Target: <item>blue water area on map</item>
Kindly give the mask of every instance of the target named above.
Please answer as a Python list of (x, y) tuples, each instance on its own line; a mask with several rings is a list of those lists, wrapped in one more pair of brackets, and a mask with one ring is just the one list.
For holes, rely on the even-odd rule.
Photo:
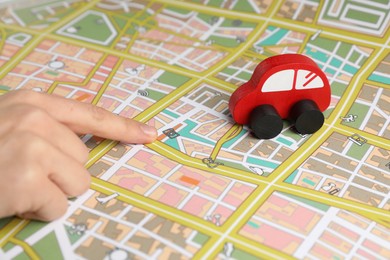
[(248, 157), (247, 162), (256, 165), (266, 167), (272, 169), (276, 169), (279, 165), (279, 164), (272, 162), (263, 160), (258, 158)]
[(248, 221), (247, 224), (252, 227), (254, 228), (258, 228), (261, 226), (256, 223), (251, 221)]
[(353, 75), (355, 75), (358, 69), (350, 65), (346, 64), (345, 66), (344, 64), (343, 70)]
[(332, 75), (335, 75), (336, 74), (336, 70), (328, 68), (326, 68), (325, 71), (325, 73)]
[[(327, 62), (329, 58), (328, 54), (327, 54), (316, 49), (317, 50), (313, 51), (309, 48), (306, 48), (305, 50), (305, 54), (311, 57), (315, 60), (320, 61), (324, 63), (326, 63)], [(319, 65), (321, 66), (320, 63)]]
[(187, 124), (181, 131), (180, 129), (180, 134), (183, 136), (188, 137), (193, 140), (196, 140), (200, 142), (208, 144), (214, 146), (215, 144), (215, 143), (211, 141), (201, 137), (199, 135), (193, 134), (191, 132), (197, 125), (196, 123), (189, 120), (187, 120), (183, 121)]
[[(269, 45), (276, 45), (281, 40), (282, 40), (289, 31), (290, 30), (282, 29), (278, 28), (278, 30), (274, 30), (271, 35), (270, 34), (267, 38), (260, 42), (260, 45), (264, 45), (262, 46)], [(270, 29), (269, 27), (268, 29)]]
[(339, 68), (341, 65), (342, 63), (343, 62), (336, 58), (333, 58), (330, 63), (330, 65), (336, 68)]
[(305, 183), (310, 185), (311, 186), (315, 186), (316, 183), (306, 178), (305, 178), (301, 181), (305, 182)]
[(390, 77), (386, 77), (381, 75), (375, 74), (375, 72), (367, 79), (378, 82), (385, 84), (390, 84)]
[(282, 137), (279, 137), (275, 140), (277, 141), (288, 146), (290, 146), (294, 143), (293, 142)]
[(298, 173), (298, 171), (296, 170), (287, 178), (286, 178), (285, 182), (288, 183), (293, 183), (293, 182), (295, 178)]
[(178, 118), (180, 116), (175, 113), (166, 109), (162, 111), (164, 112), (163, 113), (174, 118)]
[[(180, 136), (183, 136), (188, 138), (192, 140), (194, 140), (213, 146), (215, 145), (215, 143), (211, 141), (201, 137), (198, 135), (191, 133), (191, 132), (197, 125), (196, 123), (189, 120), (185, 120), (184, 123), (187, 125), (179, 131)], [(179, 145), (176, 139), (169, 139), (164, 142), (164, 143), (178, 150), (180, 150)], [(168, 111), (164, 110), (164, 113)]]
[(180, 150), (179, 145), (176, 139), (176, 138), (172, 139), (169, 139), (164, 142), (167, 145), (177, 150)]
[(279, 28), (275, 26), (268, 26), (267, 29), (268, 30), (272, 32), (277, 29)]
[(0, 85), (0, 90), (7, 90), (7, 91), (11, 89), (10, 87), (4, 85)]

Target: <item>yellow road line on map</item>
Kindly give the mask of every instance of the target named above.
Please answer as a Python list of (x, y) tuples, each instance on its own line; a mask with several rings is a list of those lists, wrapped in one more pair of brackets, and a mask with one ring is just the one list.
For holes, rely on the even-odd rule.
[(228, 92), (231, 93), (237, 89), (237, 86), (232, 83), (230, 83), (216, 77), (212, 77), (214, 78), (203, 78), (204, 82), (210, 84), (214, 86), (220, 90), (223, 90)]
[(380, 223), (386, 227), (390, 229), (390, 222), (388, 217), (384, 219), (381, 219), (379, 223)]
[(29, 224), (30, 221), (17, 218), (13, 218), (10, 222), (5, 225), (0, 231), (0, 248), (4, 247), (4, 246), (8, 241), (9, 243), (9, 239), (12, 238), (28, 224)]
[(248, 58), (253, 58), (251, 59), (255, 58), (259, 60), (260, 61), (264, 60), (265, 59), (269, 57), (263, 54), (257, 53), (250, 49), (248, 49), (248, 51), (247, 49), (243, 55), (244, 56)]
[(337, 122), (333, 127), (333, 129), (337, 130), (338, 133), (348, 136), (350, 136), (354, 134), (357, 134), (364, 137), (367, 141), (368, 144), (378, 147), (383, 149), (390, 150), (390, 145), (388, 140), (384, 137), (378, 136), (358, 129), (343, 125), (339, 122)]
[[(267, 185), (262, 184), (257, 187), (247, 198), (240, 206), (230, 218), (225, 221), (224, 226), (228, 227), (235, 226), (230, 233), (237, 234), (256, 212), (262, 204), (263, 204), (267, 201), (274, 191), (273, 189), (267, 189)], [(240, 225), (234, 226), (234, 222), (235, 223), (240, 223)], [(255, 206), (250, 206), (255, 202)]]
[[(291, 259), (295, 259), (290, 256), (272, 248), (258, 242), (251, 240), (247, 238), (236, 235), (228, 237), (223, 243), (218, 243), (218, 238), (214, 236), (204, 245), (202, 247), (196, 254), (192, 259), (205, 259), (203, 255), (209, 254), (207, 259), (218, 259), (218, 255), (223, 251), (225, 243), (229, 242), (234, 244), (234, 250), (239, 249), (249, 253), (255, 256), (260, 257), (260, 259), (284, 259), (282, 260)], [(218, 244), (213, 250), (210, 254), (210, 247)]]
[[(363, 85), (362, 80), (367, 79), (372, 72), (368, 69), (363, 71), (359, 71), (359, 74), (355, 75), (352, 79), (346, 91), (339, 101), (338, 104), (330, 116), (328, 120), (332, 126), (334, 125), (341, 115), (346, 113), (350, 108), (355, 101)], [(368, 64), (373, 64), (369, 67), (375, 67), (385, 58), (388, 53), (383, 49), (378, 50), (374, 50), (372, 54), (368, 58), (366, 62), (366, 66), (363, 68), (367, 68)], [(389, 39), (386, 41), (389, 42)]]
[[(325, 128), (322, 128), (309, 139), (313, 142), (308, 141), (301, 146), (293, 155), (281, 164), (278, 168), (274, 170), (273, 174), (269, 178), (270, 184), (273, 184), (274, 181), (276, 186), (277, 185), (285, 186), (284, 180), (300, 165), (329, 137), (332, 133), (332, 131), (325, 132)], [(332, 112), (332, 116), (325, 122), (330, 122), (330, 128), (335, 125), (335, 117), (339, 118), (342, 110), (340, 106), (337, 106), (335, 110)], [(350, 100), (348, 104), (344, 106), (344, 109), (348, 109), (355, 99), (357, 94), (354, 92), (350, 93), (355, 89), (350, 88), (345, 91), (350, 94), (345, 94), (344, 97), (349, 96)], [(289, 190), (290, 194), (294, 194), (299, 196), (303, 192), (298, 192), (297, 188)], [(358, 213), (365, 214), (362, 209), (365, 209), (364, 205), (363, 207), (356, 207), (359, 209)], [(325, 199), (325, 203), (332, 204), (332, 201), (326, 200)], [(372, 59), (377, 59), (374, 54)], [(318, 197), (316, 201), (322, 198)], [(339, 103), (344, 104), (341, 100)], [(360, 205), (359, 203), (354, 206)], [(315, 193), (310, 193), (313, 195)]]
[(390, 84), (387, 84), (375, 81), (369, 80), (368, 79), (364, 82), (368, 85), (374, 86), (386, 89), (390, 89)]
[(8, 24), (0, 23), (0, 28), (7, 29), (11, 31), (13, 31), (22, 32), (30, 35), (34, 35), (36, 36), (41, 34), (43, 32), (39, 31), (34, 31), (29, 28), (17, 26), (18, 25)]
[[(371, 206), (363, 204), (359, 202), (352, 202), (347, 199), (332, 196), (328, 196), (318, 191), (307, 189), (287, 183), (285, 183), (285, 179), (295, 170), (326, 140), (334, 131), (329, 131), (321, 130), (311, 137), (312, 142), (307, 141), (289, 158), (280, 165), (268, 178), (269, 184), (272, 184), (274, 190), (280, 190), (287, 193), (301, 197), (303, 196), (327, 205), (333, 205), (348, 210), (352, 207), (354, 211), (367, 217), (371, 216), (365, 212), (369, 212), (373, 214), (377, 214), (378, 217), (383, 216), (383, 210), (375, 208)], [(303, 154), (300, 157), (299, 154)]]
[[(115, 16), (122, 19), (127, 20), (127, 21), (122, 30), (119, 29), (121, 28), (117, 28), (117, 31), (120, 32), (119, 34), (113, 42), (110, 47), (111, 48), (112, 48), (119, 42), (121, 38), (126, 32), (131, 24), (134, 23), (141, 26), (149, 22), (151, 18), (152, 17), (161, 12), (161, 10), (155, 11), (155, 13), (154, 14), (149, 16), (148, 19), (145, 19), (141, 21), (138, 18), (143, 15), (145, 15), (145, 10), (148, 10), (153, 3), (154, 5), (154, 1), (150, 1), (150, 2), (146, 4), (142, 11), (137, 11), (136, 15), (133, 16), (129, 18), (128, 16), (121, 15), (120, 13), (112, 12), (114, 11), (105, 10), (105, 14), (107, 14), (111, 16)], [(138, 31), (135, 32), (135, 33), (130, 36), (132, 36), (130, 41), (127, 45), (126, 49), (123, 51), (127, 53), (133, 45), (134, 41), (136, 40), (139, 35)]]
[[(84, 12), (95, 4), (99, 0), (92, 0), (87, 4), (79, 9), (76, 10), (72, 13), (60, 20), (60, 21), (49, 26), (46, 29), (35, 34), (35, 38), (33, 37), (29, 43), (27, 47), (23, 48), (18, 54), (14, 56), (14, 58), (8, 61), (1, 69), (0, 75), (0, 79), (2, 78), (26, 57), (44, 38), (48, 36), (48, 33), (62, 26), (75, 18), (80, 15), (80, 13)], [(17, 30), (23, 31), (31, 35), (31, 30), (24, 28), (16, 26), (12, 26), (11, 28), (15, 28)], [(6, 28), (8, 26), (3, 26)]]
[[(114, 21), (114, 20), (113, 16), (126, 20), (126, 24), (124, 25), (122, 29), (121, 29), (117, 26), (116, 22), (112, 22), (112, 23), (117, 30), (118, 34), (117, 36), (112, 43), (109, 48), (115, 48), (115, 46), (121, 39), (128, 29), (131, 23), (138, 23), (140, 22), (136, 19), (143, 14), (145, 9), (147, 9), (149, 5), (150, 6), (151, 2), (145, 6), (144, 10), (140, 11), (137, 12), (137, 14), (130, 18), (119, 13), (114, 12), (106, 9), (104, 13), (109, 16), (112, 21)], [(131, 41), (133, 41), (138, 36), (138, 32), (136, 32), (136, 33), (132, 35)], [(128, 52), (129, 48), (128, 46), (124, 52)], [(128, 45), (129, 47), (133, 44), (129, 43)], [(142, 24), (146, 22), (142, 21)]]
[(6, 32), (4, 28), (0, 27), (0, 54), (3, 50), (4, 45), (5, 47), (5, 44), (7, 36)]
[(66, 17), (61, 18), (58, 22), (54, 23), (46, 28), (44, 31), (45, 32), (52, 32), (59, 28), (64, 26), (81, 15), (81, 14), (90, 9), (97, 4), (101, 0), (91, 0), (87, 2), (86, 1), (84, 5), (78, 8), (73, 12), (69, 13)]
[[(225, 62), (221, 62), (223, 63), (218, 66), (217, 64), (214, 68), (213, 67), (207, 75), (213, 75), (217, 71), (226, 66), (227, 63), (236, 58), (247, 50), (259, 37), (265, 30), (269, 24), (267, 19), (265, 22), (258, 26), (254, 29), (254, 33), (250, 35), (245, 43), (240, 48), (236, 53), (232, 53), (226, 57)], [(209, 250), (205, 251), (204, 250), (204, 254), (198, 257), (203, 258), (207, 259), (210, 258), (214, 251), (218, 251), (217, 250), (218, 245), (222, 244), (225, 239), (230, 236), (234, 231), (234, 227), (241, 224), (242, 220), (239, 218), (234, 218), (233, 216), (233, 220), (227, 228), (224, 233), (213, 245), (208, 245), (210, 246)], [(248, 201), (248, 207), (241, 207), (244, 215), (250, 210), (252, 210), (260, 205), (256, 199), (260, 199), (263, 193), (270, 192), (267, 188), (272, 189), (268, 184), (265, 190), (255, 190), (254, 193), (259, 192), (259, 193), (254, 201)], [(282, 2), (273, 2), (270, 8), (271, 12), (270, 16), (273, 16)], [(238, 172), (237, 170), (231, 171), (230, 174), (231, 175)], [(258, 178), (259, 182), (262, 178)], [(216, 168), (222, 168), (223, 166)], [(242, 178), (237, 179), (242, 180)], [(232, 177), (237, 178), (238, 177)], [(242, 176), (243, 177), (247, 176)]]
[(100, 100), (102, 96), (111, 82), (111, 81), (115, 75), (118, 69), (122, 64), (123, 60), (123, 58), (119, 58), (119, 59), (113, 67), (110, 73), (97, 93), (92, 102), (93, 105), (96, 105)]
[(24, 60), (26, 56), (30, 54), (33, 49), (39, 44), (43, 37), (37, 37), (31, 39), (27, 47), (23, 48), (19, 53), (12, 58), (6, 63), (1, 67), (0, 74), (0, 79), (7, 75), (11, 70), (23, 60)]
[[(215, 66), (217, 67), (210, 71), (216, 71), (218, 67), (219, 68), (223, 66), (225, 66), (225, 64), (220, 64), (219, 66)], [(190, 157), (189, 159), (191, 160), (192, 159), (193, 161), (193, 158)], [(210, 72), (206, 74), (209, 74), (210, 74), (212, 73)], [(245, 49), (244, 47), (243, 49)], [(232, 56), (234, 56), (233, 54)], [(207, 73), (204, 73), (205, 74)]]
[(104, 139), (97, 147), (99, 148), (95, 148), (90, 151), (88, 158), (89, 158), (85, 166), (87, 169), (89, 168), (99, 160), (108, 152), (120, 142), (111, 140), (107, 139)]
[(140, 208), (142, 209), (146, 209), (152, 213), (165, 218), (186, 226), (191, 222), (191, 226), (199, 230), (203, 233), (211, 235), (220, 235), (221, 233), (220, 229), (211, 222), (193, 215), (186, 213), (179, 209), (167, 205), (159, 202), (155, 200), (121, 187), (109, 182), (100, 179), (92, 176), (92, 183), (91, 188), (96, 191), (106, 195), (110, 195), (116, 192), (120, 195), (115, 198), (115, 199)]
[(215, 160), (223, 145), (223, 144), (232, 139), (238, 135), (239, 135), (243, 128), (243, 126), (242, 125), (234, 124), (217, 142), (215, 145), (213, 150), (210, 156), (211, 159), (215, 161)]
[(259, 17), (258, 15), (247, 13), (240, 13), (236, 11), (224, 9), (219, 8), (201, 4), (181, 1), (169, 0), (157, 0), (154, 2), (158, 2), (181, 8), (183, 8), (187, 10), (191, 10), (207, 14), (214, 16), (217, 14), (220, 16), (223, 16), (234, 19), (245, 19), (245, 21), (258, 21)]
[(161, 154), (165, 157), (182, 165), (213, 173), (219, 174), (227, 177), (241, 180), (250, 183), (258, 185), (267, 182), (264, 177), (261, 177), (250, 172), (245, 171), (237, 169), (233, 169), (229, 167), (223, 165), (213, 168), (209, 168), (206, 164), (202, 162), (202, 159), (192, 157), (177, 150), (159, 141), (154, 142), (145, 146)]
[(311, 26), (317, 26), (315, 25), (319, 24), (319, 18), (321, 10), (323, 10), (324, 6), (324, 1), (318, 1), (318, 5), (317, 10), (315, 13), (315, 15), (313, 19), (313, 23), (312, 21)]
[[(261, 260), (262, 259), (278, 259), (282, 260), (297, 259), (290, 255), (286, 254), (279, 250), (277, 250), (271, 247), (268, 247), (263, 244), (259, 241), (256, 241), (240, 235), (236, 234), (232, 234), (227, 240), (233, 242), (235, 247), (238, 242), (244, 246), (238, 246), (238, 248), (250, 254), (254, 252), (256, 252), (255, 256), (259, 256)], [(216, 257), (214, 258), (212, 259), (216, 259)]]
[[(133, 118), (133, 119), (144, 123), (152, 118), (164, 109), (170, 104), (178, 99), (197, 86), (196, 82), (194, 80), (190, 80), (180, 87), (176, 89), (166, 96), (161, 99), (151, 106)], [(119, 142), (112, 143), (113, 141), (107, 139), (90, 151), (90, 155), (89, 158), (92, 158), (87, 162), (87, 166), (89, 167), (94, 163), (100, 159), (107, 152), (114, 146)]]
[[(167, 219), (198, 231), (206, 235), (210, 238), (203, 248), (194, 256), (194, 259), (201, 259), (201, 256), (206, 253), (210, 246), (215, 244), (216, 240), (223, 234), (223, 227), (227, 225), (225, 224), (219, 227), (211, 222), (201, 219), (199, 217), (186, 213), (181, 210), (171, 207), (133, 192), (97, 178), (93, 177), (92, 180), (92, 189), (108, 196), (116, 192), (120, 195), (115, 198), (118, 200), (142, 209), (147, 209), (147, 211)], [(229, 239), (234, 240), (235, 246), (242, 248), (248, 248), (252, 252), (266, 256), (271, 256), (276, 259), (281, 259), (277, 256), (285, 256), (285, 255), (272, 249), (266, 247), (252, 242), (252, 246), (247, 244), (241, 240), (229, 237)]]
[(33, 250), (33, 249), (29, 244), (21, 240), (13, 238), (10, 238), (9, 242), (14, 243), (14, 244), (19, 246), (23, 249), (25, 254), (30, 258), (28, 259), (37, 260), (42, 258)]
[[(343, 31), (342, 35), (338, 32), (341, 32), (337, 28), (327, 27), (326, 31), (322, 31), (321, 34), (322, 36), (326, 36), (326, 38), (337, 41), (364, 46), (376, 46), (383, 45), (385, 41), (383, 38), (380, 38), (366, 34), (363, 40), (360, 33), (351, 31)], [(291, 30), (298, 30), (301, 32), (309, 33), (310, 32), (316, 32), (322, 29), (324, 27), (317, 25), (311, 25), (310, 27), (304, 22), (294, 20), (293, 24), (289, 18), (278, 17), (277, 20), (273, 20), (274, 25)]]
[[(112, 44), (110, 44), (109, 48), (113, 48), (115, 45), (120, 39), (123, 34), (124, 30), (125, 32), (125, 26), (122, 30), (119, 26), (115, 20), (112, 16), (113, 16), (113, 12), (106, 10), (108, 11), (103, 13), (106, 15), (107, 15), (108, 19), (111, 23), (115, 30), (117, 31), (118, 35), (112, 42)], [(126, 24), (130, 22), (130, 19), (125, 19), (129, 21), (126, 22)]]
[[(206, 253), (209, 249), (207, 245), (216, 243), (217, 241), (217, 237), (213, 236), (211, 236), (207, 242), (199, 249), (193, 257), (192, 259), (194, 260), (203, 259), (202, 256), (202, 255)], [(216, 252), (218, 253), (222, 251), (222, 244), (218, 251)], [(215, 257), (213, 257), (213, 259), (218, 259)]]
[(301, 53), (300, 54), (304, 53), (304, 51), (306, 47), (308, 42), (312, 36), (314, 34), (307, 33), (309, 34), (306, 34), (305, 38), (301, 45), (300, 46), (300, 47), (297, 53)]
[[(348, 199), (330, 195), (325, 193), (301, 187), (298, 187), (292, 184), (287, 183), (275, 184), (275, 190), (289, 194), (295, 195), (301, 197), (333, 207), (357, 213), (369, 219), (375, 218), (377, 219), (388, 218), (390, 213), (387, 210), (381, 209), (359, 202)], [(298, 194), (297, 191), (298, 188), (300, 191)]]
[(48, 88), (47, 93), (52, 94), (58, 86), (60, 84), (69, 84), (73, 86), (77, 86), (82, 87), (86, 85), (92, 78), (100, 67), (108, 55), (107, 54), (103, 54), (101, 58), (96, 64), (93, 68), (83, 80), (82, 82), (74, 82), (58, 81), (54, 81), (50, 87)]
[(389, 219), (389, 217), (387, 217), (387, 219), (380, 218), (376, 218), (374, 221), (378, 223), (378, 224), (383, 226), (389, 229), (390, 229), (390, 222), (385, 220)]
[[(249, 224), (250, 219), (255, 213), (259, 208), (262, 205), (268, 200), (270, 195), (276, 190), (273, 188), (268, 190), (264, 185), (260, 185), (243, 203), (236, 211), (223, 225), (228, 227), (235, 226), (230, 232), (231, 236), (229, 238), (235, 237), (234, 238), (239, 241), (243, 241), (245, 245), (251, 245), (256, 248), (262, 245), (258, 242), (254, 241), (240, 235), (239, 236), (239, 232), (245, 224)], [(272, 258), (287, 259), (291, 257), (291, 256), (286, 255), (279, 251), (275, 250)], [(250, 205), (254, 199), (258, 199), (256, 203), (257, 207), (254, 207)], [(237, 221), (240, 225), (233, 226)], [(263, 248), (266, 250), (271, 250), (268, 248)], [(262, 193), (264, 189), (265, 193)], [(251, 224), (255, 226), (255, 223)], [(251, 250), (247, 252), (252, 252)]]
[(309, 157), (313, 154), (313, 152), (319, 148), (323, 143), (331, 135), (332, 131), (328, 131), (323, 127), (318, 131), (314, 134), (303, 144), (286, 160), (277, 168), (276, 168), (268, 178), (269, 181), (272, 182), (276, 180), (277, 183), (283, 183), (286, 178), (300, 165)]
[[(277, 17), (271, 16), (264, 17), (254, 13), (238, 12), (238, 11), (223, 9), (216, 7), (207, 6), (195, 3), (186, 2), (171, 0), (155, 0), (158, 2), (167, 4), (178, 7), (196, 11), (212, 15), (218, 14), (233, 19), (242, 19), (249, 22), (256, 22), (256, 23), (268, 21), (274, 25), (292, 30), (298, 30), (302, 32), (315, 32), (323, 28), (323, 25), (310, 24), (310, 27), (306, 22), (295, 20), (293, 22), (289, 19), (278, 16)], [(351, 43), (357, 43), (360, 45), (382, 45), (388, 37), (379, 38), (374, 36), (366, 35), (363, 40), (360, 33), (356, 32), (345, 31), (341, 34), (337, 28), (327, 27), (327, 30), (322, 32), (322, 34), (329, 38), (339, 41), (340, 40)], [(271, 12), (271, 7), (268, 11)]]
[(133, 36), (127, 46), (125, 50), (124, 51), (124, 52), (129, 53), (131, 48), (133, 47), (134, 43), (139, 35), (139, 34), (138, 30), (134, 35), (131, 36)]
[(267, 23), (263, 23), (256, 26), (253, 30), (253, 32), (249, 35), (251, 36), (247, 38), (245, 42), (240, 45), (236, 49), (232, 49), (232, 51), (220, 62), (209, 68), (209, 70), (202, 72), (203, 77), (209, 77), (214, 75), (233, 62), (243, 55), (248, 48), (253, 45), (255, 41), (259, 38), (266, 28)]
[(50, 34), (46, 38), (63, 42), (91, 49), (97, 51), (131, 60), (132, 61), (155, 67), (166, 70), (170, 72), (176, 73), (182, 75), (190, 77), (200, 77), (200, 73), (193, 71), (183, 70), (182, 68), (172, 65), (167, 64), (166, 62), (162, 62), (134, 55), (130, 53), (125, 53), (118, 50), (108, 49), (106, 47), (92, 44), (87, 42), (80, 42), (80, 41), (58, 35)]
[[(118, 28), (115, 22), (112, 22), (112, 24), (114, 24), (117, 30), (118, 34), (118, 35), (111, 44), (110, 47), (111, 48), (115, 48), (115, 46), (121, 39), (125, 33), (128, 29), (129, 25), (134, 21), (134, 18), (128, 19), (130, 18), (126, 18), (127, 21), (123, 28), (123, 29)], [(114, 20), (111, 16), (114, 16), (115, 14), (114, 12), (108, 11), (110, 12), (106, 12), (106, 14), (110, 15), (111, 21), (112, 20)], [(138, 33), (137, 31), (135, 35), (132, 36), (135, 38), (136, 38)]]
[[(92, 158), (96, 158), (110, 150), (113, 146), (117, 145), (115, 144), (117, 143), (109, 140), (105, 140), (107, 141), (103, 141), (104, 145), (100, 146), (101, 150), (92, 150), (90, 157), (91, 158), (89, 162), (92, 162)], [(102, 191), (104, 191), (107, 195), (114, 190), (116, 191), (118, 187), (112, 187), (111, 191), (105, 187), (111, 187), (108, 183), (98, 181), (97, 180), (99, 179), (93, 179), (93, 187), (97, 187)], [(221, 68), (223, 66), (218, 66), (216, 67), (211, 69), (210, 72), (207, 71), (203, 73), (197, 74), (197, 78), (194, 82), (194, 86), (196, 86), (196, 83), (200, 82), (202, 80), (206, 81), (206, 79), (202, 78), (202, 76), (206, 77), (211, 75), (217, 71), (217, 68)], [(219, 233), (214, 231), (215, 227), (210, 227), (213, 229), (208, 230), (212, 236), (213, 241), (212, 239), (213, 244), (218, 244), (217, 248), (220, 250), (215, 250), (212, 254), (216, 255), (215, 254), (221, 250), (222, 244), (217, 238), (218, 234)], [(143, 208), (148, 208), (144, 202), (145, 199), (140, 196), (140, 207)], [(167, 104), (175, 99), (172, 94), (172, 97), (167, 98), (167, 100), (163, 102), (163, 103)], [(235, 235), (231, 230), (228, 235), (228, 239), (230, 235), (231, 236), (239, 238), (241, 237)], [(274, 187), (267, 189), (267, 192), (272, 192), (276, 189)], [(194, 221), (194, 223), (198, 223), (195, 221), (199, 221), (199, 218), (193, 217), (194, 218), (190, 221)], [(184, 87), (182, 91), (183, 95), (189, 91), (185, 88)], [(192, 72), (179, 72), (182, 76), (182, 73), (187, 73), (187, 75), (192, 75)], [(127, 198), (127, 199), (124, 201), (128, 203), (133, 202), (132, 200)], [(200, 254), (200, 256), (210, 253), (208, 252), (204, 251)], [(308, 192), (304, 194), (314, 194), (318, 195), (318, 192), (314, 192), (312, 193)], [(262, 205), (263, 202), (256, 201), (256, 205)], [(268, 179), (267, 178), (265, 182), (262, 178), (263, 181), (259, 183), (269, 183)], [(183, 218), (183, 220), (182, 220), (185, 225), (189, 222)], [(121, 53), (120, 57), (130, 57), (130, 55), (122, 55)], [(156, 205), (151, 205), (156, 207), (162, 205), (159, 203), (154, 204)], [(167, 211), (172, 210), (172, 208), (168, 207), (167, 206)], [(299, 192), (297, 196), (301, 196), (303, 193)], [(251, 206), (251, 210), (254, 210), (256, 207)], [(158, 211), (154, 211), (158, 213), (157, 215), (161, 215), (162, 214)], [(241, 181), (241, 177), (239, 177), (235, 176), (236, 179), (240, 179)], [(246, 207), (240, 206), (239, 209), (243, 209)], [(161, 2), (173, 2), (171, 1), (158, 1)], [(300, 188), (294, 187), (294, 191)], [(252, 241), (253, 245), (251, 246), (256, 246), (256, 244)], [(172, 217), (169, 218), (172, 219), (176, 221), (176, 219)], [(82, 44), (81, 42), (77, 42), (78, 45)], [(180, 213), (180, 215), (187, 216), (187, 215)], [(281, 187), (285, 184), (283, 183), (279, 186)], [(224, 225), (224, 227), (229, 227), (229, 225)], [(172, 69), (175, 67), (171, 66), (170, 68)], [(177, 71), (181, 71), (181, 69), (177, 69)], [(234, 219), (232, 220), (238, 221), (238, 219)], [(291, 190), (287, 193), (292, 193)], [(168, 214), (166, 214), (166, 216), (171, 216)], [(156, 63), (154, 64), (159, 64), (160, 66), (160, 63)], [(222, 65), (226, 67), (226, 64)], [(143, 115), (139, 117), (144, 117), (144, 115)], [(238, 214), (237, 214), (233, 216), (238, 216)], [(211, 246), (211, 243), (208, 245)], [(155, 110), (153, 111), (157, 111), (159, 110)], [(145, 113), (146, 115), (149, 113)], [(230, 60), (233, 59), (232, 57)], [(129, 194), (132, 195), (133, 197), (133, 194)], [(106, 51), (105, 48), (104, 51)], [(250, 203), (250, 201), (247, 202)], [(138, 59), (141, 60), (143, 59)]]
[(199, 79), (193, 79), (188, 81), (181, 86), (177, 88), (162, 98), (146, 109), (141, 113), (134, 117), (135, 120), (139, 121), (144, 122), (149, 120), (158, 114), (163, 110), (166, 109), (169, 105), (178, 100), (185, 95), (198, 86)]

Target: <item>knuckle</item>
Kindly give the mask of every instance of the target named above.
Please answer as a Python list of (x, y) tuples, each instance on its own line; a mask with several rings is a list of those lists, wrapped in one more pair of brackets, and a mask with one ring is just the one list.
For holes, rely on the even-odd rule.
[(66, 197), (65, 196), (60, 200), (58, 201), (57, 199), (56, 204), (56, 210), (54, 211), (52, 211), (51, 216), (43, 216), (43, 220), (46, 221), (52, 221), (59, 218), (65, 214), (68, 208), (68, 202)]
[(74, 196), (78, 196), (82, 194), (87, 191), (90, 187), (91, 178), (89, 174), (87, 173), (84, 174), (84, 176), (80, 177), (79, 182), (77, 186), (76, 190), (74, 190), (75, 194), (71, 194)]
[(6, 94), (8, 95), (7, 99), (12, 103), (34, 103), (39, 102), (40, 98), (43, 95), (34, 91), (28, 90), (16, 90)]
[(23, 167), (25, 165), (35, 165), (35, 157), (40, 155), (39, 153), (45, 149), (46, 144), (44, 140), (35, 134), (31, 132), (26, 130), (26, 131), (13, 132), (6, 136), (6, 141), (2, 143), (4, 150), (12, 151), (17, 154), (18, 160), (21, 162), (19, 167)]
[(26, 111), (27, 112), (23, 114), (22, 119), (26, 123), (30, 124), (43, 123), (47, 121), (47, 118), (50, 116), (44, 110), (36, 107), (31, 107)]
[(11, 211), (15, 214), (13, 215), (21, 216), (28, 211), (31, 207), (28, 199), (16, 199), (18, 200), (13, 200), (12, 204), (12, 208)]
[[(59, 218), (65, 214), (68, 208), (68, 203), (67, 199), (64, 195), (62, 198), (56, 198), (55, 204), (51, 201), (47, 201), (46, 205), (40, 207), (40, 209), (36, 213), (38, 217), (41, 221), (47, 222), (55, 220)], [(42, 209), (47, 209), (45, 210)]]
[(105, 120), (106, 116), (106, 110), (100, 107), (94, 105), (90, 105), (89, 109), (91, 116), (93, 120), (101, 122), (101, 121)]
[(29, 169), (25, 169), (24, 171), (19, 172), (17, 177), (13, 179), (13, 184), (12, 188), (15, 193), (17, 193), (17, 199), (12, 199), (12, 212), (17, 215), (20, 215), (33, 209), (34, 205), (34, 195), (35, 189), (39, 187), (40, 183), (38, 182), (39, 176), (37, 176), (37, 172)]
[(89, 157), (89, 150), (83, 143), (82, 147), (84, 148), (80, 149), (80, 155), (81, 153), (80, 158), (81, 162), (86, 163), (88, 161)]
[(21, 157), (22, 155), (24, 159), (32, 158), (29, 160), (35, 160), (35, 156), (40, 156), (41, 154), (46, 152), (47, 144), (45, 140), (38, 136), (32, 133), (28, 132), (22, 132), (20, 133), (19, 134), (19, 141), (23, 143), (23, 148), (20, 152)]
[[(67, 108), (69, 112), (69, 113), (73, 113), (77, 111), (78, 109), (78, 103), (79, 105), (78, 101), (70, 99), (68, 100), (69, 102), (67, 104)], [(87, 103), (86, 105), (88, 105)]]
[(15, 110), (17, 109), (19, 113), (15, 116), (17, 116), (17, 122), (15, 122), (14, 127), (13, 125), (14, 130), (21, 130), (32, 131), (32, 129), (43, 131), (45, 131), (49, 130), (48, 127), (47, 127), (50, 121), (50, 117), (48, 113), (42, 109), (29, 105), (18, 105), (16, 109)]
[(67, 152), (67, 155), (69, 155), (79, 163), (83, 164), (87, 163), (87, 162), (89, 158), (89, 150), (83, 142), (79, 139), (78, 138), (77, 142), (72, 142), (71, 146), (72, 146), (71, 151)]
[[(43, 139), (31, 133), (27, 132), (20, 132), (18, 139), (14, 140), (13, 142), (16, 146), (20, 146), (16, 149), (19, 163), (19, 168), (23, 169), (20, 177), (27, 183), (33, 184), (35, 179), (34, 174), (37, 170), (41, 171), (45, 161), (45, 156), (52, 151), (50, 145)], [(12, 146), (12, 143), (9, 144)]]

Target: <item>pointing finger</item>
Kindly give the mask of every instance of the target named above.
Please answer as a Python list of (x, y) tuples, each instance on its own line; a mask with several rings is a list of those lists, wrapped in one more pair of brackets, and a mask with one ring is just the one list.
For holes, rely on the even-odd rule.
[(139, 122), (116, 115), (102, 108), (93, 105), (42, 93), (38, 93), (31, 91), (16, 91), (13, 93), (9, 93), (10, 98), (4, 100), (8, 102), (13, 99), (13, 102), (20, 102), (32, 104), (46, 110), (50, 115), (76, 132), (82, 134), (93, 134), (105, 138), (131, 143), (149, 143), (154, 141), (157, 136), (157, 132), (155, 128)]

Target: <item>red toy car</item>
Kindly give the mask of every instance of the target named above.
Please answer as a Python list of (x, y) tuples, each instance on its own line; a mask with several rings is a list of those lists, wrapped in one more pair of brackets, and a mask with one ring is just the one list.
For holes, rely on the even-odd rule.
[(250, 80), (238, 88), (232, 95), (229, 102), (229, 108), (235, 121), (240, 124), (248, 124), (251, 128), (256, 136), (261, 139), (269, 139), (278, 135), (281, 131), (283, 127), (283, 123), (282, 119), (289, 119), (295, 123), (295, 127), (298, 132), (302, 134), (311, 134), (320, 129), (324, 122), (324, 117), (322, 112), (329, 107), (331, 95), (330, 86), (325, 74), (312, 59), (300, 54), (283, 54), (268, 58), (261, 62), (256, 68)]

